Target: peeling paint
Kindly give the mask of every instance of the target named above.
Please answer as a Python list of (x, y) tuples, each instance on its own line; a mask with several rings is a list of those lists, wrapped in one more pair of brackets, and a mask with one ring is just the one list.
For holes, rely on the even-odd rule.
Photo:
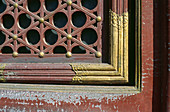
[[(108, 105), (109, 105), (110, 102), (116, 102), (120, 100), (127, 99), (125, 98), (130, 97), (137, 94), (97, 94), (99, 93), (95, 94), (85, 93), (84, 94), (80, 93), (64, 93), (46, 92), (37, 92), (21, 91), (17, 91), (3, 90), (1, 91), (0, 92), (0, 99), (7, 98), (5, 99), (11, 100), (15, 100), (16, 102), (12, 104), (18, 103), (16, 104), (20, 105), (24, 105), (33, 106), (39, 107), (43, 105), (43, 106), (49, 104), (54, 106), (57, 107), (61, 106), (63, 104), (60, 102), (64, 102), (67, 104), (72, 104), (76, 107), (81, 105), (85, 102), (81, 100), (86, 100), (86, 103), (89, 99), (89, 101), (99, 102), (95, 104), (92, 104), (92, 102), (88, 102), (90, 103), (87, 105), (91, 105), (91, 108), (97, 108), (101, 111), (103, 111), (102, 109), (102, 105), (101, 105), (104, 99), (105, 99), (105, 104)], [(119, 108), (115, 105), (113, 105), (115, 109), (117, 109)], [(65, 112), (65, 110), (62, 111)], [(58, 110), (61, 111), (63, 110)], [(4, 110), (4, 107), (3, 108)]]
[[(19, 100), (29, 101), (28, 100), (34, 101), (38, 99), (54, 105), (56, 102), (57, 100), (58, 102), (65, 101), (67, 103), (73, 103), (74, 105), (79, 104), (81, 104), (81, 98), (84, 99), (88, 98), (89, 99), (95, 99), (99, 102), (101, 102), (103, 98), (107, 98), (106, 104), (107, 103), (108, 105), (109, 100), (113, 101), (117, 100), (121, 100), (123, 98), (134, 95), (136, 94), (101, 94), (95, 93), (97, 94), (85, 93), (59, 93), (49, 92), (45, 92), (47, 94), (42, 93), (44, 92), (38, 92), (20, 91), (21, 92), (17, 91), (3, 90), (1, 90), (0, 93), (0, 99), (3, 98), (5, 98)], [(41, 102), (38, 104), (35, 105), (42, 105)], [(22, 103), (21, 102), (18, 102), (18, 103)], [(25, 103), (26, 102), (22, 102), (23, 103)], [(59, 105), (61, 105), (60, 102)]]

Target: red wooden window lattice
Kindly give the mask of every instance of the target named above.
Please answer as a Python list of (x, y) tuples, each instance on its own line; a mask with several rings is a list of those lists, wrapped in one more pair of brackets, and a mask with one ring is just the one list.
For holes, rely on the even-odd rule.
[(38, 57), (36, 56), (43, 57), (54, 57), (63, 53), (62, 57), (66, 52), (66, 57), (70, 57), (73, 52), (73, 57), (77, 55), (81, 55), (92, 56), (96, 55), (96, 57), (100, 57), (102, 47), (101, 43), (102, 31), (102, 0), (71, 0), (73, 1), (67, 0), (8, 0), (0, 0), (0, 50), (1, 56), (13, 55), (13, 57), (23, 57), (29, 56)]

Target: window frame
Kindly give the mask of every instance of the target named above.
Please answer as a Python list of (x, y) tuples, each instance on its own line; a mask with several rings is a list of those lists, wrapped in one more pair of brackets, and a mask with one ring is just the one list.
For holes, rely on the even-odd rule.
[[(136, 0), (135, 7), (135, 59), (135, 85), (133, 86), (112, 86), (108, 85), (108, 86), (104, 85), (106, 86), (97, 85), (99, 86), (94, 85), (90, 86), (91, 85), (57, 85), (37, 84), (25, 84), (5, 83), (0, 83), (0, 89), (8, 89), (21, 90), (42, 91), (51, 91), (72, 92), (89, 92), (110, 93), (132, 93), (137, 92), (137, 93), (141, 91), (141, 39), (141, 8), (140, 4), (141, 2), (140, 0)], [(71, 84), (127, 84), (128, 82), (128, 61), (123, 59), (124, 63), (126, 64), (120, 65), (116, 65), (122, 61), (123, 60), (116, 60), (118, 58), (113, 58), (115, 53), (114, 49), (118, 46), (114, 47), (115, 44), (111, 41), (112, 42), (110, 48), (111, 54), (110, 58), (112, 59), (111, 64), (106, 65), (98, 64), (83, 64), (71, 63), (67, 64), (70, 65), (72, 71), (73, 69), (76, 74), (72, 79), (73, 83)], [(6, 71), (5, 63), (1, 63), (0, 72), (2, 73)], [(118, 18), (122, 18), (123, 21), (124, 14), (126, 17), (125, 13), (119, 16), (119, 15), (113, 12), (112, 11), (112, 15), (114, 13)], [(116, 31), (115, 33), (112, 34), (113, 36), (118, 35)], [(127, 54), (124, 59), (128, 58), (128, 52), (125, 53)], [(15, 64), (11, 64), (11, 68), (16, 66)], [(128, 30), (128, 26), (127, 29), (123, 29), (126, 27), (121, 27), (124, 28), (120, 30)], [(0, 80), (5, 80), (2, 76)], [(122, 54), (117, 57), (125, 56)], [(118, 63), (114, 63), (115, 59)], [(121, 67), (126, 68), (120, 70)], [(43, 69), (44, 68), (39, 68), (39, 70)], [(54, 69), (52, 66), (50, 69)], [(19, 69), (23, 71), (25, 69)], [(115, 22), (117, 22), (117, 18)], [(85, 75), (88, 74), (89, 76)], [(37, 69), (32, 69), (35, 70)]]

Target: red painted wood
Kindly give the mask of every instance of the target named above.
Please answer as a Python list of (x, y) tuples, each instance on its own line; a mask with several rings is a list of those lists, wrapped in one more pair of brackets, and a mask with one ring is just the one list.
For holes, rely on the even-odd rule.
[(64, 81), (71, 82), (73, 77), (70, 77), (66, 76), (68, 77), (60, 76), (56, 77), (52, 76), (49, 77), (49, 76), (44, 77), (46, 76), (40, 76), (42, 77), (38, 76), (37, 77), (31, 76), (5, 76), (5, 77), (8, 83), (9, 82), (16, 81), (17, 82), (21, 82), (19, 81), (24, 82), (22, 81), (26, 82), (30, 81), (28, 82), (35, 81), (41, 81), (46, 82), (46, 81), (50, 82), (50, 81), (54, 82), (55, 80), (56, 84), (58, 82), (62, 82), (62, 81), (66, 82)]
[(12, 57), (10, 53), (10, 55), (2, 56), (2, 54), (0, 54), (0, 62), (3, 63), (12, 63), (10, 62), (15, 63), (74, 63), (72, 62), (77, 63), (88, 63), (86, 62), (95, 63), (101, 63), (101, 59), (97, 58), (96, 58), (94, 54), (92, 55), (81, 54), (81, 56), (77, 54), (75, 54), (71, 55), (74, 57), (69, 58), (65, 58), (65, 54), (61, 54), (55, 55), (57, 54), (52, 55), (44, 56), (44, 58), (40, 58), (36, 55), (28, 56), (30, 55), (22, 55), (22, 53), (19, 57), (15, 58)]
[[(51, 64), (47, 63), (43, 64), (37, 63), (38, 64), (32, 63), (27, 64), (21, 63), (16, 64), (6, 63), (5, 65), (5, 69), (3, 70), (3, 74), (0, 75), (1, 77), (2, 75), (5, 79), (5, 82), (12, 82), (28, 83), (36, 83), (36, 80), (39, 83), (49, 83), (51, 81), (53, 83), (68, 83), (72, 82), (72, 78), (75, 76), (75, 72), (73, 71), (71, 66), (68, 64)], [(1, 82), (4, 82), (4, 81), (1, 80)]]
[(7, 63), (5, 67), (6, 70), (13, 70), (18, 69), (33, 70), (31, 69), (39, 70), (43, 70), (41, 69), (48, 70), (72, 70), (71, 66), (68, 64), (53, 64), (47, 63), (43, 64), (39, 63), (34, 64), (36, 63), (27, 63), (29, 64), (21, 63)]
[(120, 15), (124, 12), (127, 12), (128, 10), (128, 0), (112, 0), (112, 4), (111, 2), (112, 6), (112, 11), (113, 11)]

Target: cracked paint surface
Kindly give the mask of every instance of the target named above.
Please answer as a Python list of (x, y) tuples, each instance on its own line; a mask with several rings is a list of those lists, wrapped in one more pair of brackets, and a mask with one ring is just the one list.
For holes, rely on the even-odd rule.
[[(2, 90), (1, 93), (0, 99), (5, 102), (1, 102), (0, 109), (10, 111), (10, 110), (15, 111), (15, 110), (22, 111), (29, 111), (31, 107), (31, 111), (55, 111), (67, 112), (74, 111), (72, 112), (83, 111), (94, 111), (98, 112), (103, 111), (101, 112), (110, 111), (115, 111), (120, 110), (118, 111), (123, 111), (125, 105), (129, 108), (125, 108), (130, 111), (129, 112), (137, 109), (141, 111), (140, 107), (141, 108), (139, 104), (141, 102), (134, 100), (136, 99), (138, 95), (143, 95), (141, 94), (97, 94), (83, 93), (85, 94), (79, 93), (65, 93), (45, 92), (38, 92), (24, 91), (20, 91)], [(132, 102), (131, 103), (132, 98), (134, 101)], [(141, 100), (143, 96), (141, 96)], [(132, 106), (127, 106), (130, 105)]]
[[(127, 100), (123, 98), (129, 97), (134, 95), (136, 94), (96, 94), (84, 93), (86, 94), (78, 93), (65, 93), (45, 92), (40, 92), (18, 91), (2, 90), (1, 93), (0, 99), (3, 100), (4, 100), (4, 106), (2, 102), (0, 108), (8, 110), (13, 109), (13, 106), (11, 105), (15, 105), (21, 111), (27, 111), (31, 108), (29, 107), (33, 107), (40, 110), (58, 111), (62, 111), (63, 110), (64, 112), (69, 111), (79, 111), (77, 110), (86, 111), (90, 111), (93, 109), (95, 109), (97, 111), (104, 111), (104, 108), (106, 108), (108, 112), (109, 111), (109, 107), (111, 112), (111, 110), (117, 110), (118, 108), (118, 106), (117, 105), (113, 105), (113, 107), (111, 107), (108, 106), (112, 103), (111, 102), (123, 101)], [(6, 105), (9, 103), (10, 103), (10, 105)], [(47, 105), (45, 108), (44, 105)], [(36, 110), (31, 110), (34, 111)], [(103, 104), (104, 102), (104, 106)]]

